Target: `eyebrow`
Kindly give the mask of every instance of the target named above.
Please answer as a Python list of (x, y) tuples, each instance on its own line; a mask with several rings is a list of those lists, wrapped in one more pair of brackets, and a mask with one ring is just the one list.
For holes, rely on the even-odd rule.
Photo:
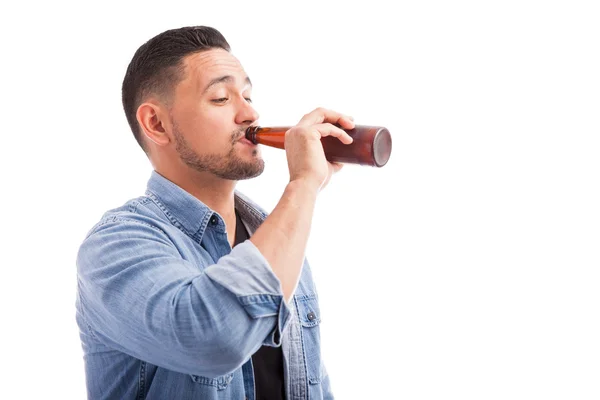
[[(203, 91), (203, 94), (207, 92), (210, 88), (218, 84), (223, 83), (230, 83), (235, 81), (234, 77), (230, 75), (226, 75), (214, 79), (210, 81)], [(245, 77), (245, 82), (252, 87), (252, 84), (249, 77)]]

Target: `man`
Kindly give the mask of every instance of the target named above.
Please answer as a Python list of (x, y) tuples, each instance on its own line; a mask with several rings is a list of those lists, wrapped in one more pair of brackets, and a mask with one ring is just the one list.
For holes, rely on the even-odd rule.
[(320, 355), (320, 316), (317, 293), (304, 255), (317, 195), (340, 165), (327, 163), (319, 138), (332, 135), (347, 144), (353, 140), (341, 128), (353, 128), (352, 118), (321, 108), (307, 114), (285, 136), (290, 180), (273, 212), (268, 216), (235, 188), (237, 181), (258, 176), (264, 167), (259, 148), (243, 138), (245, 130), (259, 119), (251, 104), (251, 83), (238, 60), (231, 53), (227, 41), (217, 30), (207, 27), (189, 27), (163, 32), (138, 48), (126, 72), (122, 90), (124, 110), (135, 137), (154, 167), (145, 195), (106, 213), (87, 235), (77, 256), (78, 278), (77, 320), (84, 351), (88, 397), (92, 399), (270, 399), (332, 399), (330, 382)]

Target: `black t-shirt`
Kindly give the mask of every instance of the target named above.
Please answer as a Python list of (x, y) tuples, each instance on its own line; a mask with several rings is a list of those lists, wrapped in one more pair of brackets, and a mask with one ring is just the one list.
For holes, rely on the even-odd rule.
[[(253, 364), (256, 395), (256, 400), (285, 400), (283, 356), (281, 347), (272, 347), (263, 345), (252, 357)], [(236, 210), (236, 228), (234, 246), (250, 238), (243, 224), (239, 215)]]

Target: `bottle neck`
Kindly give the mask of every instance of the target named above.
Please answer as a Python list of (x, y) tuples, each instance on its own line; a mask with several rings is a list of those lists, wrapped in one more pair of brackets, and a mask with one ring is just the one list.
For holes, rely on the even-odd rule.
[(277, 148), (284, 149), (285, 136), (286, 132), (292, 127), (287, 126), (271, 127), (262, 127), (255, 126), (249, 127), (246, 131), (246, 138), (250, 141), (255, 144), (260, 144), (268, 146)]

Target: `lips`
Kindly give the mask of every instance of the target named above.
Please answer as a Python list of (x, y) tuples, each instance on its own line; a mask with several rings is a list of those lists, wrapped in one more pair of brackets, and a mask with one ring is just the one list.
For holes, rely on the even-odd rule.
[(239, 136), (236, 140), (236, 142), (240, 142), (246, 144), (254, 146), (257, 146), (253, 142), (246, 138), (246, 132), (247, 128), (240, 132)]

